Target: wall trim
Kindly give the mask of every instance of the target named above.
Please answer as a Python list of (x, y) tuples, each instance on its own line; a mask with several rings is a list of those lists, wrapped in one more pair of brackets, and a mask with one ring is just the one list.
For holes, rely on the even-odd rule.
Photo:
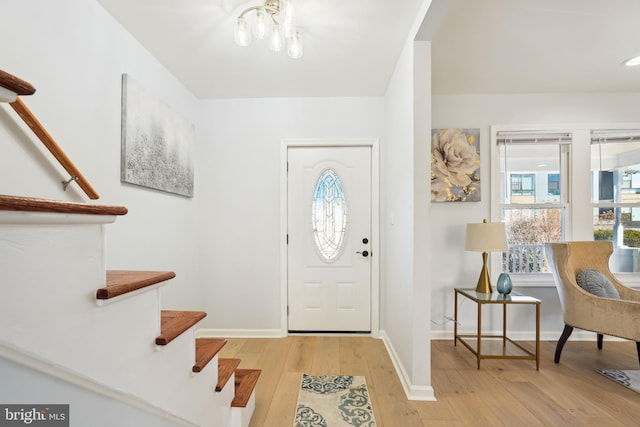
[(411, 384), (411, 380), (394, 348), (389, 339), (385, 331), (380, 331), (380, 339), (382, 339), (395, 369), (402, 386), (405, 392), (407, 399), (415, 401), (436, 401), (434, 390), (431, 386), (419, 386)]
[(265, 330), (257, 329), (212, 329), (204, 328), (196, 331), (195, 334), (196, 338), (283, 338), (287, 336), (287, 334), (282, 334), (280, 329), (263, 329)]

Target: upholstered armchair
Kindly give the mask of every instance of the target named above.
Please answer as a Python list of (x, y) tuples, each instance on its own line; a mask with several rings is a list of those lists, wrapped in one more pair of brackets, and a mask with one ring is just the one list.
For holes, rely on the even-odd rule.
[[(597, 333), (597, 346), (601, 350), (603, 334), (635, 341), (640, 362), (640, 291), (632, 289), (619, 282), (609, 269), (609, 259), (614, 250), (610, 241), (586, 241), (576, 242), (546, 243), (546, 254), (556, 285), (561, 305), (565, 325), (564, 330), (557, 344), (554, 361), (558, 363), (564, 345), (575, 327)], [(596, 292), (603, 296), (599, 296), (584, 289), (578, 283), (578, 279), (585, 287), (585, 273), (593, 273), (597, 276), (601, 272), (600, 281), (604, 283), (607, 293)]]

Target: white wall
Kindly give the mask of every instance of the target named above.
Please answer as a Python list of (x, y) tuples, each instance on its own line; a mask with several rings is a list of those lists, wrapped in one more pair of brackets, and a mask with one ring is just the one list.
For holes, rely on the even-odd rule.
[[(198, 287), (196, 203), (200, 186), (196, 167), (196, 197), (191, 199), (120, 183), (120, 157), (121, 73), (128, 73), (153, 94), (199, 128), (197, 121), (198, 101), (95, 1), (77, 0), (26, 0), (3, 2), (0, 17), (0, 54), (3, 70), (30, 82), (36, 89), (36, 93), (22, 99), (89, 181), (101, 197), (96, 203), (122, 205), (129, 209), (129, 214), (107, 228), (107, 267), (112, 269), (173, 270), (178, 276), (164, 291), (164, 303), (171, 308), (189, 308), (199, 306), (196, 296)], [(74, 183), (63, 193), (60, 181), (69, 177), (7, 104), (0, 104), (0, 138), (2, 145), (0, 157), (0, 194), (39, 197), (71, 201), (89, 201)]]
[[(432, 120), (434, 128), (456, 127), (469, 128), (480, 128), (482, 201), (477, 203), (431, 203), (431, 244), (432, 264), (444, 267), (432, 270), (432, 318), (434, 337), (448, 337), (452, 335), (453, 324), (444, 317), (453, 315), (453, 287), (475, 287), (481, 267), (481, 254), (464, 250), (465, 223), (479, 222), (484, 218), (490, 218), (490, 170), (498, 166), (490, 164), (489, 125), (532, 125), (630, 123), (638, 121), (637, 106), (640, 101), (640, 93), (626, 94), (531, 94), (509, 95), (466, 95), (434, 96), (432, 100)], [(542, 299), (542, 315), (541, 328), (544, 339), (557, 339), (563, 326), (556, 290), (550, 279), (548, 286), (530, 286), (518, 290)], [(532, 339), (535, 326), (534, 313), (530, 307), (514, 307), (508, 325), (516, 336)], [(462, 329), (469, 331), (475, 328), (475, 306), (468, 301), (461, 303)], [(487, 317), (485, 327), (490, 330), (501, 330), (501, 314), (496, 312)], [(498, 273), (492, 273), (491, 278), (494, 284)], [(584, 191), (588, 198), (589, 189)]]
[(413, 399), (431, 399), (432, 391), (430, 385), (430, 327), (429, 323), (430, 303), (430, 262), (428, 253), (429, 217), (429, 180), (430, 86), (430, 44), (426, 42), (408, 42), (402, 53), (387, 90), (385, 109), (385, 136), (382, 152), (382, 195), (381, 224), (383, 239), (381, 294), (383, 309), (382, 329), (392, 348), (405, 390)]
[(0, 357), (0, 375), (3, 380), (0, 389), (0, 400), (4, 405), (11, 404), (27, 405), (36, 404), (68, 404), (70, 425), (78, 426), (109, 427), (117, 426), (126, 427), (173, 427), (179, 424), (100, 394), (92, 392), (70, 383), (26, 367), (6, 359)]
[(431, 327), (429, 323), (431, 312), (431, 285), (430, 280), (432, 267), (430, 237), (430, 176), (431, 90), (431, 42), (417, 41), (414, 44), (414, 127), (413, 167), (414, 181), (413, 193), (414, 201), (414, 236), (413, 247), (414, 269), (413, 296), (412, 300), (414, 333), (412, 345), (413, 349), (412, 386), (419, 390), (413, 393), (428, 399), (433, 392), (431, 388)]
[[(20, 33), (19, 43), (2, 43), (2, 69), (32, 83), (38, 91), (33, 96), (23, 96), (23, 100), (102, 196), (96, 203), (124, 205), (130, 212), (107, 228), (107, 268), (115, 269), (174, 270), (178, 275), (163, 291), (163, 307), (200, 309), (210, 313), (201, 325), (211, 328), (271, 329), (280, 327), (280, 299), (279, 244), (281, 236), (279, 203), (280, 151), (282, 138), (344, 138), (381, 137), (383, 133), (383, 98), (265, 99), (198, 101), (97, 3), (78, 0), (28, 0), (3, 4), (0, 36), (11, 41)], [(193, 199), (120, 183), (120, 159), (121, 73), (128, 73), (140, 84), (196, 126), (195, 195)], [(74, 201), (89, 201), (74, 183), (63, 193), (60, 182), (67, 175), (7, 104), (0, 105), (0, 137), (4, 143), (0, 160), (0, 193)]]
[(316, 98), (207, 100), (202, 102), (202, 134), (206, 136), (200, 148), (199, 229), (201, 244), (200, 260), (203, 289), (201, 301), (209, 315), (203, 322), (203, 326), (216, 329), (280, 330), (281, 300), (280, 243), (287, 231), (280, 228), (280, 191), (282, 139), (304, 139), (379, 138), (383, 135), (384, 107), (382, 96), (360, 98)]
[(385, 117), (385, 137), (382, 145), (381, 156), (382, 169), (381, 224), (383, 237), (382, 258), (381, 298), (383, 309), (382, 327), (410, 377), (411, 377), (413, 328), (412, 315), (413, 282), (414, 278), (413, 239), (413, 227), (414, 221), (413, 202), (414, 175), (413, 166), (413, 113), (413, 45), (409, 42), (402, 53), (386, 92)]
[[(280, 229), (280, 153), (282, 139), (386, 137), (385, 161), (382, 227), (386, 236), (384, 256), (391, 260), (384, 270), (384, 325), (416, 385), (429, 384), (429, 324), (422, 324), (428, 306), (424, 265), (416, 265), (415, 252), (424, 256), (423, 239), (429, 233), (428, 227), (420, 226), (420, 241), (414, 240), (415, 213), (425, 214), (427, 196), (422, 182), (429, 170), (414, 169), (414, 155), (424, 156), (425, 147), (414, 145), (414, 138), (428, 128), (428, 118), (417, 128), (413, 122), (413, 111), (427, 112), (424, 93), (416, 108), (413, 77), (426, 81), (427, 63), (420, 62), (420, 72), (416, 76), (413, 42), (407, 44), (386, 97), (354, 98), (197, 100), (95, 1), (69, 0), (28, 0), (3, 4), (0, 33), (4, 40), (15, 40), (20, 33), (20, 43), (2, 43), (3, 69), (32, 83), (38, 89), (35, 95), (23, 99), (102, 196), (98, 203), (128, 206), (130, 213), (107, 228), (107, 267), (114, 269), (156, 269), (177, 271), (178, 277), (162, 291), (164, 308), (196, 308), (209, 312), (202, 327), (221, 329), (278, 329), (280, 325), (280, 243), (284, 230)], [(127, 73), (196, 126), (195, 198), (191, 199), (120, 183), (121, 73)], [(0, 162), (0, 193), (76, 201), (88, 201), (75, 185), (63, 193), (59, 181), (67, 176), (7, 105), (0, 109), (0, 137), (4, 143)], [(430, 219), (419, 217), (422, 224)]]

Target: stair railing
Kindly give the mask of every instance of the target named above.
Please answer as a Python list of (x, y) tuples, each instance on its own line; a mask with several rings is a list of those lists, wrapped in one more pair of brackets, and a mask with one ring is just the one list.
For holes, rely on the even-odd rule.
[(72, 182), (76, 182), (89, 198), (93, 200), (100, 198), (88, 181), (35, 116), (18, 96), (35, 94), (35, 88), (27, 82), (1, 70), (0, 71), (0, 102), (9, 102), (9, 104), (46, 147), (61, 165), (71, 176), (68, 181), (62, 181), (63, 189), (66, 191), (67, 186)]

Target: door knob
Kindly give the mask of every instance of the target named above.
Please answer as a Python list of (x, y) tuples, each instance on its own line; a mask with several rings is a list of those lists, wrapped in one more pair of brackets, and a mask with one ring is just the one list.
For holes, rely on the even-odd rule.
[(367, 257), (369, 256), (369, 252), (365, 250), (366, 251), (359, 252), (355, 252), (358, 254), (362, 254), (363, 257)]

